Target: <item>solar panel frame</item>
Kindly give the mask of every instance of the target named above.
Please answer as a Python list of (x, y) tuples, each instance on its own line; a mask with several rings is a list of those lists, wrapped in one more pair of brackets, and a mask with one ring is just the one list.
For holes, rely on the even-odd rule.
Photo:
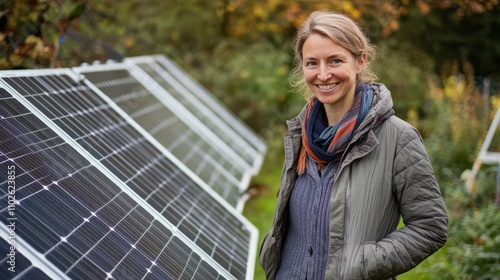
[(482, 145), (480, 149), (479, 156), (483, 162), (488, 163), (500, 163), (500, 152), (499, 148), (500, 138), (500, 106), (496, 112), (491, 123), (485, 138)]
[[(219, 115), (215, 114), (209, 107), (191, 92), (188, 88), (183, 85), (155, 60), (153, 56), (126, 57), (124, 62), (132, 64), (140, 68), (158, 82), (172, 98), (177, 100), (196, 117), (199, 119), (223, 141), (224, 141), (251, 164), (253, 174), (257, 174), (261, 167), (263, 160), (263, 153), (241, 136), (235, 129), (221, 119)], [(162, 98), (165, 96), (159, 93), (158, 98)], [(152, 71), (150, 72), (143, 68), (148, 68)], [(168, 103), (170, 101), (164, 100)]]
[[(241, 212), (245, 203), (249, 196), (246, 192), (252, 175), (252, 168), (229, 147), (225, 144), (205, 126), (200, 122), (176, 100), (172, 98), (169, 94), (146, 73), (141, 69), (135, 65), (124, 63), (113, 62), (106, 64), (102, 64), (86, 65), (71, 69), (87, 78), (83, 82), (94, 90), (94, 91), (106, 96), (115, 103), (115, 99), (108, 94), (91, 80), (89, 80), (89, 75), (97, 75), (100, 73), (104, 73), (116, 71), (121, 71), (125, 72), (142, 87), (154, 98), (160, 101), (156, 109), (167, 112), (167, 109), (175, 115), (170, 117), (176, 117), (186, 125), (191, 128), (193, 119), (196, 119), (197, 127), (203, 126), (203, 129), (193, 129), (193, 133), (196, 133), (200, 138), (204, 140), (206, 135), (212, 135), (211, 138), (218, 145), (211, 141), (206, 143), (215, 149), (213, 150), (220, 155), (225, 156), (226, 163), (233, 162), (237, 156), (237, 163), (233, 167), (241, 171), (241, 176), (236, 178), (236, 186), (239, 190), (241, 197), (235, 206), (237, 210)], [(169, 150), (167, 139), (153, 137)], [(219, 166), (216, 170), (226, 177), (229, 176), (223, 166)], [(205, 183), (212, 187), (212, 184), (205, 179)], [(169, 151), (174, 155), (177, 151)], [(127, 109), (122, 107), (123, 105), (118, 105), (122, 109)], [(165, 101), (165, 96), (170, 98)], [(148, 130), (144, 132), (150, 134)], [(196, 167), (191, 167), (192, 171)], [(200, 178), (200, 174), (196, 173)], [(219, 146), (224, 144), (224, 147)]]
[[(34, 76), (43, 74), (66, 75), (70, 77), (75, 81), (81, 81), (82, 77), (81, 75), (68, 69), (47, 69), (43, 70), (26, 70), (0, 73), (0, 84), (4, 88), (39, 118), (69, 144), (79, 152), (102, 172), (111, 179), (125, 191), (128, 195), (132, 195), (133, 199), (138, 201), (141, 206), (145, 207), (149, 212), (153, 212), (156, 219), (160, 219), (165, 226), (175, 232), (179, 231), (175, 227), (152, 207), (133, 191), (132, 191), (117, 177), (92, 156), (89, 152), (84, 149), (40, 111), (9, 85), (4, 81), (1, 78), (12, 77)], [(201, 180), (164, 148), (144, 131), (142, 133), (147, 139), (173, 162), (184, 172), (190, 174), (193, 180), (199, 184), (201, 188), (208, 193), (230, 213), (239, 219), (250, 234), (250, 246), (247, 267), (253, 268), (255, 262), (257, 238), (258, 233), (255, 227), (230, 205)], [(107, 101), (109, 105), (123, 117), (127, 116), (115, 103), (108, 99), (106, 95), (97, 93), (103, 99)], [(134, 120), (128, 119), (131, 126), (139, 130), (142, 128), (132, 121)], [(247, 270), (247, 279), (251, 279), (253, 274), (253, 269)], [(208, 259), (208, 263), (212, 263), (211, 258), (207, 256), (205, 252), (200, 249), (200, 253)], [(180, 233), (181, 238), (184, 242), (191, 240)], [(215, 262), (217, 268), (225, 272), (223, 268)]]
[[(31, 246), (22, 238), (16, 235), (16, 246), (15, 244), (16, 252), (16, 265), (18, 267), (19, 257), (24, 258), (31, 262), (33, 267), (40, 269), (46, 276), (52, 279), (71, 279), (61, 271), (50, 262), (46, 260), (44, 256), (38, 252)], [(2, 239), (6, 242), (8, 242), (10, 234), (9, 230), (5, 227), (0, 227), (0, 239)], [(22, 269), (20, 277), (30, 269), (29, 267), (25, 270)], [(2, 261), (2, 270), (6, 267), (6, 263)]]
[(221, 119), (225, 121), (239, 133), (245, 139), (259, 151), (263, 154), (265, 154), (267, 147), (266, 142), (246, 124), (233, 114), (229, 108), (228, 108), (218, 99), (204, 87), (173, 61), (165, 56), (157, 54), (151, 56), (155, 60), (171, 74), (182, 84), (191, 91), (191, 93), (208, 106), (215, 114), (219, 115)]

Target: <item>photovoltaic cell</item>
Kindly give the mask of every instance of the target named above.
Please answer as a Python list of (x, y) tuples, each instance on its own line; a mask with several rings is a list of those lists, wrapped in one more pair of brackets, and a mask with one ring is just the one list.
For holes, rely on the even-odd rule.
[(212, 131), (223, 141), (243, 158), (253, 169), (254, 173), (257, 173), (262, 163), (263, 154), (254, 147), (231, 127), (225, 122), (193, 94), (190, 90), (180, 83), (169, 73), (155, 61), (152, 56), (144, 56), (140, 57), (127, 58), (126, 62), (132, 63), (138, 66), (143, 70), (161, 86), (170, 96), (176, 100)]
[[(98, 171), (82, 156), (74, 151), (51, 131), (39, 124), (33, 127), (34, 117), (21, 123), (26, 130), (10, 136), (0, 144), (9, 160), (15, 158), (6, 151), (18, 151), (21, 158), (28, 158), (25, 162), (16, 159), (26, 178), (34, 178), (26, 184), (27, 197), (33, 197), (34, 204), (23, 217), (28, 226), (20, 232), (41, 232), (35, 235), (28, 235), (24, 238), (39, 251), (51, 256), (49, 260), (73, 277), (87, 273), (96, 273), (99, 279), (103, 272), (119, 275), (132, 275), (129, 269), (151, 277), (159, 265), (164, 266), (158, 273), (170, 273), (168, 277), (175, 279), (184, 275), (214, 275), (224, 271), (236, 279), (244, 279), (247, 274), (247, 266), (254, 256), (252, 245), (256, 232), (245, 220), (207, 192), (198, 185), (122, 117), (105, 101), (88, 87), (63, 74), (46, 75), (31, 70), (29, 74), (3, 77), (3, 81), (24, 98), (76, 143), (95, 158), (105, 171), (113, 173), (116, 179), (123, 183), (171, 225), (172, 229), (167, 228), (148, 211), (110, 182), (109, 175)], [(19, 143), (19, 135), (24, 135), (34, 143)], [(206, 255), (216, 264), (214, 268), (202, 259)], [(60, 187), (62, 182), (72, 190), (77, 190), (76, 194), (68, 194), (67, 188)], [(38, 148), (30, 153), (23, 150), (22, 146)], [(67, 246), (68, 242), (78, 244), (77, 250)], [(147, 259), (141, 259), (137, 256), (137, 248)], [(152, 246), (158, 241), (168, 241), (161, 246)], [(91, 272), (85, 269), (99, 264), (99, 269), (91, 268)], [(43, 205), (61, 205), (45, 209)], [(45, 243), (37, 239), (43, 235)], [(6, 97), (3, 101), (9, 100), (13, 103), (12, 98)], [(134, 262), (137, 257), (141, 262)], [(31, 175), (34, 171), (38, 176)]]
[[(168, 229), (114, 183), (8, 93), (4, 89), (0, 89), (0, 119), (1, 151), (0, 164), (3, 172), (7, 165), (14, 165), (16, 172), (16, 203), (15, 207), (16, 227), (16, 238), (24, 240), (16, 245), (19, 250), (29, 246), (43, 257), (39, 259), (27, 259), (22, 253), (16, 252), (17, 272), (5, 271), (6, 266), (3, 262), (1, 273), (7, 277), (1, 279), (10, 279), (14, 276), (20, 279), (49, 279), (43, 271), (50, 269), (46, 266), (34, 267), (35, 263), (49, 264), (59, 273), (73, 279), (104, 279), (112, 277), (116, 279), (181, 279), (202, 278), (210, 275), (216, 279), (221, 277), (215, 270)], [(0, 213), (1, 217), (7, 217), (6, 189), (7, 179), (2, 171), (1, 182), (1, 194), (2, 206)], [(6, 248), (6, 241), (2, 239), (2, 248)]]
[(130, 73), (125, 64), (116, 64), (114, 65), (101, 65), (76, 68), (75, 70), (83, 74), (87, 80), (91, 82), (91, 86), (95, 86), (97, 91), (101, 91), (109, 97), (124, 111), (145, 130), (180, 160), (201, 179), (235, 207), (246, 198), (245, 190), (250, 180), (250, 167), (245, 167), (240, 160), (230, 156), (231, 149), (222, 150), (207, 139), (207, 135), (202, 134), (196, 127), (190, 126), (186, 116), (180, 116), (168, 108), (137, 79)]
[(259, 151), (264, 154), (267, 148), (265, 143), (261, 137), (260, 137), (243, 122), (237, 117), (221, 102), (212, 94), (176, 64), (173, 61), (162, 55), (152, 56), (162, 67), (182, 84), (194, 95), (223, 120), (226, 122), (240, 134), (243, 139), (247, 139), (248, 143), (254, 146)]

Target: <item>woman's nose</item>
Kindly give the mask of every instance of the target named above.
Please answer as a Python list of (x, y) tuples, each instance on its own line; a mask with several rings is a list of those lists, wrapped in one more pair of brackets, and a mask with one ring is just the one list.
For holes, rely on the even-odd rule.
[(322, 81), (325, 81), (329, 79), (332, 75), (327, 66), (323, 65), (322, 64), (319, 68), (318, 79)]

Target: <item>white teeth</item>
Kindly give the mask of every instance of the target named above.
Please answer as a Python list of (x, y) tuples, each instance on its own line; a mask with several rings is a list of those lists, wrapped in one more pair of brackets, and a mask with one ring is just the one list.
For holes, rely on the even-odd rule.
[(335, 88), (337, 84), (320, 85), (318, 85), (320, 84), (316, 85), (321, 89), (323, 90), (327, 90)]

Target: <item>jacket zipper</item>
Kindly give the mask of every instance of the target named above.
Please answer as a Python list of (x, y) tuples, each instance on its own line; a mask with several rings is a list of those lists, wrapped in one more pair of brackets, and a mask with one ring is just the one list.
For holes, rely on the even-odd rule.
[[(344, 244), (343, 248), (344, 248), (345, 248), (346, 240), (346, 226), (345, 226), (348, 220), (349, 216), (349, 207), (348, 203), (350, 196), (351, 191), (352, 175), (352, 166), (350, 165), (348, 166), (349, 170), (348, 182), (347, 186), (345, 200), (345, 204), (344, 209), (345, 207), (344, 220), (344, 235), (343, 240)], [(346, 264), (345, 249), (342, 250), (342, 256), (340, 274), (340, 279), (343, 279), (344, 277)]]

